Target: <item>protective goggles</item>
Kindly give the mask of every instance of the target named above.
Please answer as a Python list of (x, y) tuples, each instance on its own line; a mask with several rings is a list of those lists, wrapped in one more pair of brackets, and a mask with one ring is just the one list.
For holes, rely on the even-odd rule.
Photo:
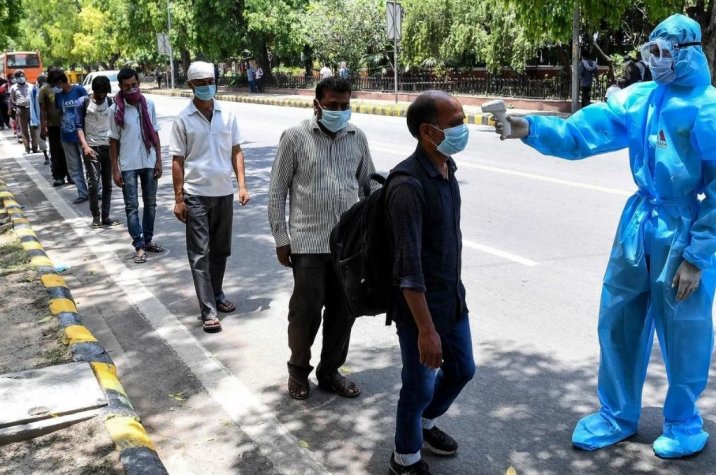
[(697, 46), (701, 44), (700, 42), (674, 43), (662, 38), (658, 38), (646, 43), (640, 47), (640, 51), (642, 58), (645, 63), (648, 63), (653, 56), (655, 59), (668, 58), (676, 58), (681, 47)]

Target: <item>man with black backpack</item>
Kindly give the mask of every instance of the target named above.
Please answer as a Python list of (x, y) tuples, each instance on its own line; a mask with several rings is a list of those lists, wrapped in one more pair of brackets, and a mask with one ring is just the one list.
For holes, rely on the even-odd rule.
[[(78, 136), (83, 152), (84, 161), (89, 183), (88, 191), (90, 208), (93, 218), (91, 228), (100, 228), (104, 226), (118, 226), (120, 222), (109, 217), (112, 191), (112, 172), (109, 154), (109, 141), (108, 132), (110, 127), (112, 98), (107, 97), (111, 90), (110, 79), (105, 76), (97, 76), (93, 79), (91, 87), (93, 92), (91, 96), (85, 96), (80, 99)], [(102, 201), (101, 216), (98, 201), (98, 192), (101, 179)]]
[[(350, 122), (351, 85), (343, 79), (331, 77), (318, 82), (314, 102), (314, 117), (284, 131), (273, 166), (269, 193), (268, 216), (279, 262), (293, 270), (294, 288), (289, 307), (288, 337), (290, 350), (288, 392), (295, 399), (307, 399), (310, 389), (308, 377), (313, 368), (310, 364), (312, 344), (320, 327), (323, 313), (323, 346), (316, 374), (320, 387), (346, 397), (356, 397), (361, 391), (357, 385), (340, 374), (338, 370), (346, 361), (351, 329), (355, 318), (348, 310), (330, 254), (329, 237), (332, 229), (342, 214), (357, 202), (370, 182), (374, 169), (365, 134)], [(287, 227), (285, 210), (287, 196), (290, 196), (289, 221)]]
[(389, 466), (391, 474), (430, 474), (428, 466), (421, 458), (422, 447), (443, 457), (457, 453), (458, 443), (435, 425), (435, 420), (446, 412), (475, 372), (469, 320), (461, 274), (462, 240), (460, 226), (460, 190), (455, 174), (456, 166), (451, 156), (462, 151), (468, 142), (469, 131), (464, 123), (465, 116), (461, 104), (449, 94), (439, 91), (430, 91), (419, 95), (407, 110), (407, 124), (412, 135), (419, 140), (415, 153), (392, 169), (386, 191), (389, 228), (392, 230), (394, 295), (388, 310), (388, 318), (396, 323), (402, 359), (402, 387), (397, 409), (395, 447)]

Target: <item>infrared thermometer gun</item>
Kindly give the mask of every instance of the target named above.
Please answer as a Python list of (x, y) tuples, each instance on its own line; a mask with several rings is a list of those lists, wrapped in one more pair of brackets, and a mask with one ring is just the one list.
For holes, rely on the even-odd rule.
[(505, 104), (503, 100), (495, 100), (482, 104), (481, 108), (483, 112), (487, 113), (491, 113), (503, 126), (502, 138), (505, 138), (509, 136), (511, 131), (510, 123), (506, 119), (506, 108)]

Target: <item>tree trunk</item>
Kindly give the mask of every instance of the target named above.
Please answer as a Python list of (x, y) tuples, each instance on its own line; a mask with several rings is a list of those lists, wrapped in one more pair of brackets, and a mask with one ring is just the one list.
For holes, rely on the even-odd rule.
[(714, 0), (711, 0), (704, 16), (706, 20), (705, 24), (702, 22), (702, 38), (703, 48), (708, 60), (711, 71), (712, 84), (716, 86), (716, 8)]
[(598, 57), (604, 61), (608, 66), (609, 70), (608, 71), (608, 76), (610, 79), (614, 79), (614, 66), (612, 58), (604, 53), (604, 52), (599, 46), (595, 40), (592, 32), (588, 36), (590, 44), (591, 44), (592, 50), (596, 52)]
[(716, 11), (715, 0), (708, 0), (708, 2), (702, 0), (698, 0), (696, 5), (689, 8), (686, 11), (689, 16), (700, 23), (702, 30), (702, 47), (707, 58), (712, 80), (712, 84), (716, 86)]
[(119, 59), (121, 57), (120, 53), (116, 52), (110, 56), (110, 57), (108, 61), (110, 70), (115, 70), (116, 68), (116, 63)]
[(264, 74), (263, 79), (263, 84), (273, 84), (272, 64), (270, 63), (269, 58), (267, 43), (265, 38), (261, 40), (260, 53), (260, 64), (262, 68)]
[(191, 58), (190, 53), (186, 48), (182, 48), (180, 52), (181, 61), (183, 68), (183, 74), (185, 77), (191, 62)]

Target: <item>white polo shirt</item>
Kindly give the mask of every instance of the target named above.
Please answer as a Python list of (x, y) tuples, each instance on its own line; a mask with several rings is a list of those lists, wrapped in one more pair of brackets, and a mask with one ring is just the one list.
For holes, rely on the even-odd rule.
[(231, 177), (233, 171), (232, 164), (232, 147), (240, 144), (240, 132), (235, 114), (228, 110), (224, 111), (217, 100), (213, 101), (213, 113), (211, 124), (202, 113), (198, 111), (192, 100), (173, 122), (169, 148), (171, 156), (184, 156), (184, 191), (190, 195), (203, 196), (225, 196), (234, 193)]
[[(110, 107), (111, 115), (110, 126), (108, 134), (108, 138), (119, 140), (119, 153), (118, 157), (119, 167), (121, 171), (126, 171), (150, 168), (154, 168), (156, 163), (156, 153), (154, 147), (149, 150), (147, 150), (142, 137), (142, 133), (139, 109), (125, 101), (124, 127), (121, 128), (115, 123), (114, 116), (117, 107), (116, 102)], [(155, 109), (153, 102), (146, 98), (148, 112), (150, 116), (151, 123), (155, 131), (161, 130), (157, 121)]]

